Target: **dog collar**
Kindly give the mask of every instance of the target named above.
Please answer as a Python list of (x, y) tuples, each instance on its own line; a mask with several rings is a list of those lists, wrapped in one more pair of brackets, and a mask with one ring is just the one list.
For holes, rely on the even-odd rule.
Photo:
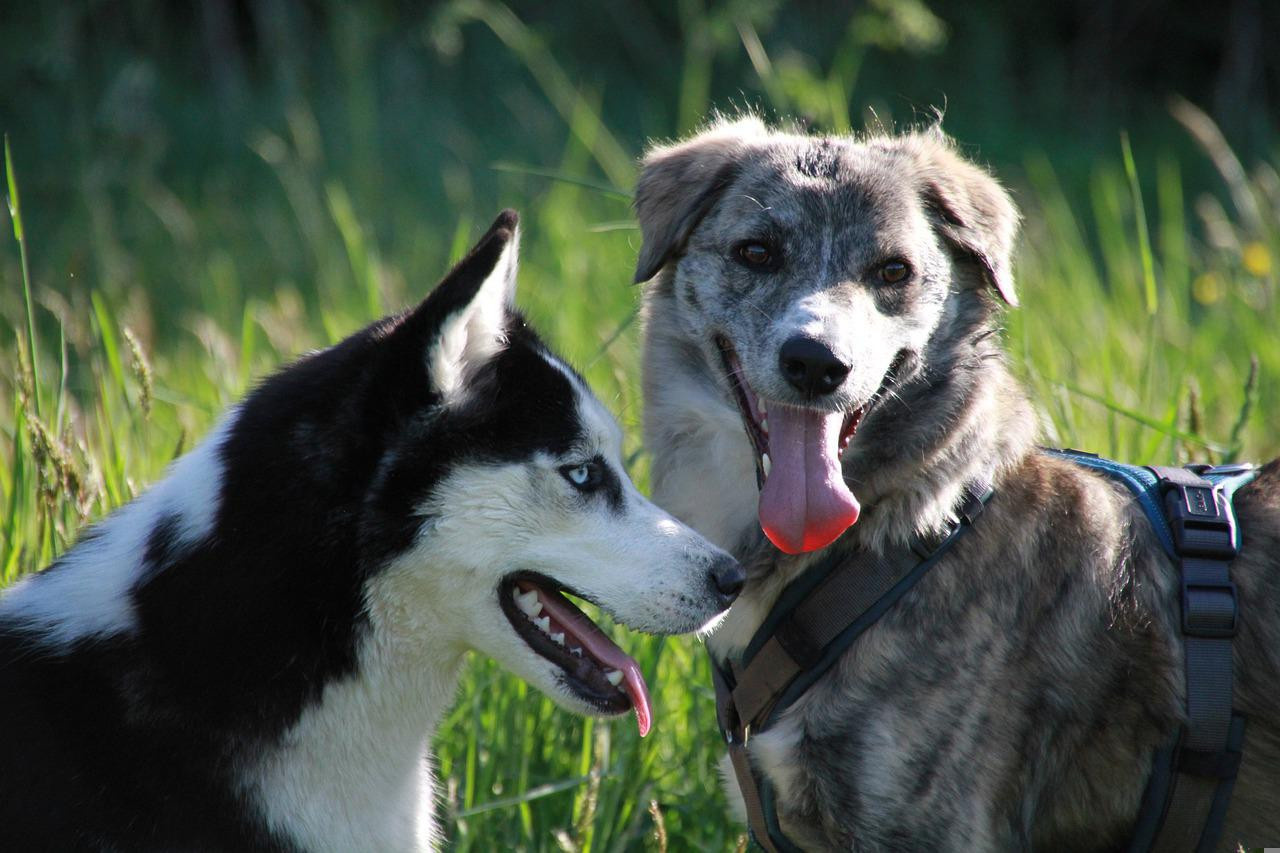
[(967, 483), (954, 520), (942, 534), (913, 536), (909, 542), (881, 553), (860, 548), (852, 553), (837, 548), (787, 586), (743, 652), (740, 664), (711, 660), (717, 705), (717, 717), (747, 810), (749, 828), (756, 842), (769, 853), (801, 853), (780, 829), (772, 783), (752, 768), (745, 748), (749, 738), (766, 730), (838, 661), (839, 656), (928, 573), (956, 541), (970, 529), (994, 493), (989, 480)]

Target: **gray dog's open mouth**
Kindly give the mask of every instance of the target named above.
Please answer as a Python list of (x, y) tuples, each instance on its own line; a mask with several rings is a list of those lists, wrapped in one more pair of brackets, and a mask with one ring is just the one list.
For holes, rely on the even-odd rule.
[(499, 588), (500, 606), (516, 632), (532, 650), (561, 669), (563, 683), (580, 698), (607, 714), (618, 714), (634, 707), (641, 737), (648, 733), (652, 720), (649, 694), (638, 663), (615, 644), (576, 606), (561, 593), (565, 591), (584, 597), (544, 576), (533, 572), (521, 572), (505, 577)]
[(902, 358), (896, 358), (876, 394), (850, 412), (830, 411), (763, 401), (752, 389), (733, 346), (719, 334), (713, 339), (720, 353), (725, 374), (754, 451), (758, 486), (760, 490), (759, 519), (763, 532), (782, 551), (793, 554), (816, 550), (832, 543), (859, 518), (860, 505), (844, 481), (841, 460), (867, 412), (883, 394), (884, 385), (890, 381)]
[[(716, 336), (715, 340), (720, 352), (724, 370), (744, 423), (744, 427), (755, 451), (758, 489), (763, 489), (772, 465), (772, 460), (769, 454), (768, 405), (757, 396), (743, 374), (741, 364), (731, 344), (722, 336)], [(869, 402), (844, 415), (838, 438), (838, 452), (841, 456), (847, 448), (870, 404)]]

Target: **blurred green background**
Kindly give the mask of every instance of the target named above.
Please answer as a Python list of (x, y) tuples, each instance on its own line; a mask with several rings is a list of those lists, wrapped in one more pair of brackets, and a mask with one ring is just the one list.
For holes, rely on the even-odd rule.
[[(47, 564), (88, 522), (131, 498), (203, 434), (217, 413), (272, 368), (421, 297), (502, 206), (518, 207), (525, 223), (520, 302), (549, 339), (585, 372), (625, 425), (642, 488), (647, 468), (639, 438), (637, 289), (629, 284), (639, 241), (627, 197), (644, 143), (693, 131), (713, 110), (752, 110), (834, 133), (918, 126), (943, 111), (945, 129), (1008, 184), (1027, 218), (1016, 270), (1024, 307), (1008, 314), (1005, 342), (1043, 417), (1045, 439), (1143, 462), (1193, 458), (1270, 458), (1280, 451), (1280, 175), (1280, 8), (1258, 0), (1205, 3), (869, 0), (855, 4), (606, 0), (590, 4), (456, 2), (344, 4), (319, 0), (83, 2), (0, 4), (0, 130), (9, 135), (8, 221), (0, 221), (0, 583)], [(475, 661), (436, 745), (444, 817), (452, 849), (734, 849), (742, 830), (727, 819), (714, 765), (720, 753), (705, 665), (696, 641), (625, 637), (655, 688), (656, 732), (642, 743), (629, 724), (573, 720), (486, 661)]]

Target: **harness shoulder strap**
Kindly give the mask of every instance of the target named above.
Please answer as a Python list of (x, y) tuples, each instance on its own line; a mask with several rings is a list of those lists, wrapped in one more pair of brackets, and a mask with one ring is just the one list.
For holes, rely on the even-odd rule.
[(720, 728), (725, 737), (732, 768), (744, 803), (749, 831), (756, 844), (768, 853), (802, 853), (780, 829), (771, 787), (766, 778), (755, 772), (746, 749), (746, 736), (736, 714), (732, 693), (720, 668), (712, 658), (712, 673), (716, 696), (717, 714)]
[[(1230, 578), (1229, 567), (1238, 551), (1239, 536), (1231, 503), (1213, 469), (1151, 468), (1157, 476), (1181, 569), (1181, 621), (1184, 647), (1187, 720), (1175, 750), (1163, 821), (1148, 848), (1155, 853), (1191, 850), (1210, 853), (1218, 844), (1241, 758), (1245, 731), (1245, 717), (1233, 713), (1233, 671), (1232, 640), (1237, 630), (1238, 606), (1236, 587)], [(1251, 473), (1233, 476), (1236, 485)]]
[(744, 800), (752, 836), (767, 853), (798, 853), (798, 849), (780, 830), (770, 781), (753, 770), (745, 747), (751, 736), (767, 729), (828, 670), (854, 641), (912, 588), (974, 522), (993, 493), (987, 482), (967, 484), (955, 524), (942, 536), (914, 537), (910, 543), (882, 554), (870, 551), (834, 552), (808, 570), (785, 590), (746, 648), (740, 665), (728, 665), (712, 660), (719, 722)]
[(1212, 852), (1220, 837), (1243, 746), (1245, 719), (1232, 711), (1233, 690), (1232, 641), (1236, 631), (1239, 601), (1228, 571), (1241, 542), (1230, 500), (1236, 489), (1257, 475), (1252, 466), (1207, 466), (1138, 468), (1076, 451), (1049, 451), (1056, 455), (1104, 472), (1123, 483), (1135, 494), (1167, 552), (1179, 562), (1181, 589), (1181, 630), (1184, 645), (1187, 721), (1170, 744), (1156, 752), (1129, 853)]

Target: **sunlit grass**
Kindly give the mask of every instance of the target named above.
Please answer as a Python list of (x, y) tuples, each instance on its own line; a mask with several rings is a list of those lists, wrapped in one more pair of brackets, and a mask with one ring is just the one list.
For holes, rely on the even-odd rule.
[[(362, 169), (332, 167), (339, 157), (307, 100), (292, 100), (244, 143), (262, 181), (245, 192), (183, 196), (156, 185), (130, 187), (162, 226), (163, 239), (132, 240), (116, 227), (95, 188), (81, 188), (90, 223), (71, 249), (22, 224), (23, 160), (6, 161), (13, 241), (5, 234), (0, 259), (0, 583), (41, 567), (71, 544), (82, 526), (132, 498), (205, 433), (221, 411), (273, 368), (422, 297), (497, 211), (361, 181)], [(1276, 270), (1280, 263), (1280, 196), (1271, 166), (1234, 169), (1229, 149), (1182, 106), (1183, 116), (1223, 177), (1224, 202), (1200, 199), (1182, 183), (1188, 164), (1167, 153), (1143, 160), (1116, 129), (1114, 153), (1097, 161), (1085, 186), (1064, 186), (1054, 162), (1034, 146), (1002, 172), (1028, 219), (1016, 269), (1022, 308), (1008, 314), (1005, 336), (1012, 362), (1033, 395), (1049, 443), (1085, 448), (1137, 462), (1271, 457), (1280, 449), (1280, 345)], [(604, 723), (573, 719), (489, 661), (475, 660), (435, 743), (444, 817), (456, 850), (657, 848), (655, 812), (673, 849), (732, 850), (742, 830), (727, 820), (716, 765), (721, 753), (706, 662), (697, 641), (629, 636), (621, 641), (640, 661), (655, 694), (655, 733), (641, 741), (631, 721)], [(502, 203), (520, 209), (524, 237), (519, 301), (535, 326), (584, 373), (627, 430), (634, 475), (644, 488), (647, 466), (640, 444), (638, 289), (629, 284), (639, 242), (627, 195), (642, 142), (603, 124), (598, 91), (569, 77), (542, 41), (505, 7), (481, 0), (451, 5), (451, 25), (486, 28), (528, 69), (544, 119), (565, 129), (560, 151), (531, 153), (516, 145), (505, 160), (470, 164), (497, 177)], [(682, 3), (690, 38), (713, 53), (685, 50), (679, 92), (652, 93), (679, 104), (673, 134), (694, 126), (708, 107), (714, 51), (748, 50), (767, 106), (784, 113), (802, 107), (835, 128), (858, 124), (865, 102), (854, 91), (864, 47), (853, 35), (828, 69), (771, 56), (751, 18), (724, 19)], [(345, 118), (370, 149), (377, 135), (365, 94), (355, 86)], [(371, 44), (342, 47), (342, 62), (358, 63)], [(76, 257), (66, 268), (52, 268), (51, 257)], [(352, 153), (369, 170), (371, 154)]]

